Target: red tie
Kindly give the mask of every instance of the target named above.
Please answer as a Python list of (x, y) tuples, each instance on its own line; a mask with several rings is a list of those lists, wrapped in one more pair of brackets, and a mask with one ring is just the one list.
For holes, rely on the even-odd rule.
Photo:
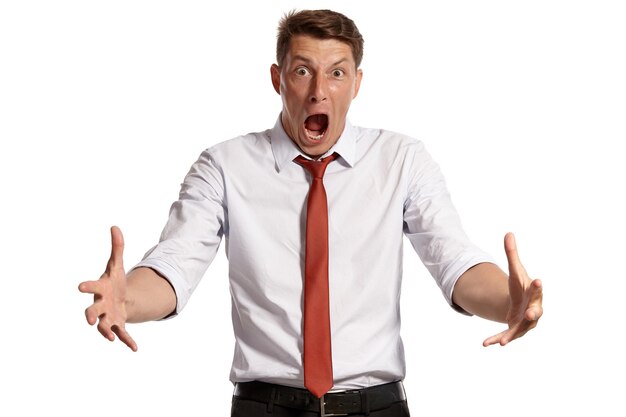
[(308, 195), (307, 210), (305, 262), (304, 309), (304, 385), (311, 393), (320, 398), (333, 386), (332, 359), (330, 329), (328, 273), (328, 211), (326, 194), (323, 183), (323, 177), (328, 163), (335, 159), (335, 153), (319, 161), (308, 160), (300, 155), (294, 160), (309, 171), (313, 177)]

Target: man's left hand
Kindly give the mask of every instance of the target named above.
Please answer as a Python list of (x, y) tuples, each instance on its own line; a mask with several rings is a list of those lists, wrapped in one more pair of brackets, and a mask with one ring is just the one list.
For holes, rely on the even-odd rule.
[(508, 260), (510, 305), (507, 317), (508, 329), (496, 335), (487, 338), (483, 343), (484, 346), (489, 346), (495, 344), (505, 345), (513, 340), (522, 336), (527, 332), (535, 327), (543, 313), (542, 302), (542, 282), (538, 279), (531, 279), (528, 275), (518, 256), (517, 248), (514, 235), (509, 232), (505, 237), (504, 243), (506, 255)]

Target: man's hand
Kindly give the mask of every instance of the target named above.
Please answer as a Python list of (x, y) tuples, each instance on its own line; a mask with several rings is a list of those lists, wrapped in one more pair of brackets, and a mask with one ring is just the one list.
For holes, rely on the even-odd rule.
[(106, 338), (111, 341), (115, 341), (115, 335), (133, 351), (137, 351), (137, 345), (125, 328), (127, 319), (126, 302), (126, 276), (123, 264), (123, 256), (124, 242), (121, 230), (117, 226), (112, 226), (111, 231), (112, 251), (104, 273), (97, 281), (90, 281), (82, 282), (78, 288), (80, 292), (94, 294), (94, 303), (84, 311), (88, 322), (91, 326), (98, 322), (98, 331)]
[(503, 346), (515, 339), (520, 337), (536, 326), (538, 321), (543, 314), (542, 303), (542, 285), (541, 281), (537, 279), (533, 280), (529, 277), (519, 258), (515, 239), (513, 233), (508, 233), (505, 237), (504, 243), (506, 255), (508, 260), (509, 276), (508, 282), (510, 298), (510, 303), (507, 318), (509, 329), (486, 339), (483, 343), (484, 347), (498, 343)]

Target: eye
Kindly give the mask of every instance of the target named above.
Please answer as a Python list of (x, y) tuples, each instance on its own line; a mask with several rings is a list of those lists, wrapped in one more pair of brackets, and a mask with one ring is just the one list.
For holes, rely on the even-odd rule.
[(344, 76), (345, 74), (345, 72), (343, 70), (339, 69), (334, 69), (332, 73), (333, 76), (338, 78)]
[(309, 70), (307, 68), (303, 67), (298, 67), (295, 71), (296, 75), (303, 76), (305, 76), (309, 74)]

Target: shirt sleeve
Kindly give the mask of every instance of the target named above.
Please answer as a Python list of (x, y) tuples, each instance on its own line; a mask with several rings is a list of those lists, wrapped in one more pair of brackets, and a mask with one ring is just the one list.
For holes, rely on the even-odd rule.
[(404, 232), (423, 263), (437, 283), (448, 303), (459, 312), (466, 313), (453, 303), (452, 295), (456, 282), (461, 275), (471, 267), (484, 262), (494, 263), (492, 257), (484, 252), (470, 241), (464, 231), (459, 217), (450, 197), (442, 173), (421, 142), (415, 141), (409, 148), (407, 155), (407, 195), (404, 206)]
[(178, 200), (172, 204), (167, 222), (160, 237), (159, 243), (148, 251), (141, 262), (133, 268), (150, 267), (169, 281), (175, 291), (177, 299), (176, 315), (180, 312), (184, 307), (217, 253), (224, 232), (226, 220), (226, 210), (224, 202), (224, 184), (222, 172), (213, 159), (208, 149), (200, 157), (192, 166), (181, 187)]

